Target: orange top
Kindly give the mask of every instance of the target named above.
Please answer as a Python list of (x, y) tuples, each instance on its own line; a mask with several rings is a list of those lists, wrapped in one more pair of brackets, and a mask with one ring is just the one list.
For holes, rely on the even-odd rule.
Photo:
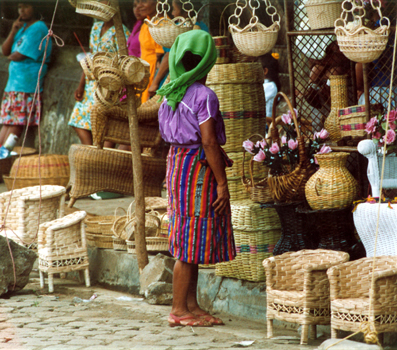
[(139, 38), (141, 49), (141, 59), (142, 59), (150, 64), (150, 77), (148, 86), (146, 90), (142, 94), (142, 104), (148, 100), (148, 90), (155, 76), (157, 59), (157, 54), (163, 54), (164, 52), (163, 48), (158, 44), (154, 40), (150, 34), (148, 24), (144, 23), (141, 28)]

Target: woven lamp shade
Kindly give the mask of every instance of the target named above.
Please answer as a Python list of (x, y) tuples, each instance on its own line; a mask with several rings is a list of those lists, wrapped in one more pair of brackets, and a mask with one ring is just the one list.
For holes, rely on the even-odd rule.
[(58, 185), (66, 187), (68, 183), (70, 174), (69, 160), (67, 155), (58, 155), (48, 154), (46, 155), (36, 155), (23, 157), (15, 161), (11, 169), (9, 176), (3, 176), (3, 178), (8, 190), (12, 189), (15, 177), (15, 182), (14, 189), (40, 185)]

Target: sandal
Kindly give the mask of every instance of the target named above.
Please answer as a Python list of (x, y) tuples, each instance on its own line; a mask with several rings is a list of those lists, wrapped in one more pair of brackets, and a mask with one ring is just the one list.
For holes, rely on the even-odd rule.
[(170, 327), (181, 326), (202, 327), (212, 327), (212, 323), (209, 322), (204, 319), (200, 318), (196, 316), (191, 316), (193, 315), (179, 317), (174, 315), (171, 312), (169, 315), (168, 322)]
[(213, 316), (207, 313), (202, 313), (204, 314), (197, 314), (196, 316), (199, 318), (204, 320), (212, 325), (225, 325), (223, 321), (219, 318)]

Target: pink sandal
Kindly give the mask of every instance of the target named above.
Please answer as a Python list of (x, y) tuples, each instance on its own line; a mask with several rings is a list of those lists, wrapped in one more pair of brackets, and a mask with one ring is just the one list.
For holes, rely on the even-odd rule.
[(199, 318), (204, 320), (212, 325), (224, 325), (224, 322), (219, 318), (213, 316), (207, 313), (202, 313), (204, 314), (197, 314), (196, 316)]
[(173, 327), (177, 326), (181, 326), (202, 327), (212, 327), (213, 324), (203, 319), (196, 316), (191, 316), (193, 315), (179, 317), (174, 315), (170, 312), (168, 320), (169, 326)]

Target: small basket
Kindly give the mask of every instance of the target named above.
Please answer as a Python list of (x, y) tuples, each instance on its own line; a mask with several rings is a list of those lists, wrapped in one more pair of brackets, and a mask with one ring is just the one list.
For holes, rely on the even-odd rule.
[[(366, 109), (365, 105), (360, 105), (356, 106), (352, 106), (347, 108), (339, 109), (338, 112), (338, 117), (340, 124), (340, 128), (341, 136), (344, 137), (350, 136), (355, 137), (363, 137), (367, 135), (365, 128), (367, 122)], [(376, 105), (371, 105), (370, 111), (371, 117), (373, 117), (383, 112), (382, 104), (378, 104)]]
[(81, 61), (80, 59), (80, 64), (82, 68), (84, 73), (88, 80), (95, 80), (95, 77), (93, 72), (94, 66), (92, 59), (89, 54), (86, 54), (84, 58)]
[(76, 6), (76, 13), (82, 14), (102, 21), (107, 22), (111, 20), (118, 10), (113, 6), (111, 1), (108, 1), (106, 5), (100, 1), (96, 0), (97, 1), (91, 0), (79, 0), (75, 2)]
[(310, 27), (313, 30), (328, 28), (334, 28), (334, 24), (336, 20), (340, 17), (341, 11), (341, 5), (344, 0), (308, 0), (305, 4), (306, 9)]
[(105, 52), (99, 51), (101, 52), (97, 52), (92, 58), (93, 71), (92, 69), (92, 71), (95, 78), (98, 79), (98, 75), (99, 71), (103, 68), (113, 67), (114, 68), (118, 68), (118, 61), (117, 57), (119, 57), (114, 53), (109, 51)]
[(156, 43), (163, 47), (171, 48), (177, 36), (181, 34), (191, 30), (194, 28), (194, 24), (190, 18), (177, 17), (172, 20), (166, 17), (162, 18), (155, 16), (151, 20), (145, 19), (145, 23), (149, 26), (149, 31), (152, 37)]
[(112, 215), (107, 215), (109, 216), (95, 216), (87, 217), (84, 222), (87, 226), (86, 227), (86, 231), (91, 233), (108, 235), (112, 236), (112, 232), (108, 230), (108, 224), (113, 225), (113, 222), (118, 218)]
[(121, 71), (117, 68), (109, 67), (105, 67), (98, 70), (98, 83), (104, 88), (111, 91), (119, 91), (123, 84), (123, 81)]
[(127, 251), (127, 245), (126, 241), (118, 237), (113, 236), (112, 238), (113, 240), (113, 248), (114, 250), (123, 251)]
[(137, 89), (142, 90), (146, 89), (149, 81), (150, 75), (150, 65), (145, 61), (139, 58), (132, 56), (124, 56), (120, 58), (119, 63), (120, 69), (124, 80), (126, 84), (133, 84)]
[(91, 234), (91, 238), (92, 237), (94, 241), (95, 247), (105, 249), (112, 249), (113, 247), (113, 241), (112, 236), (110, 236), (99, 234)]
[(146, 243), (147, 251), (150, 252), (168, 252), (168, 238), (162, 237), (146, 237)]

